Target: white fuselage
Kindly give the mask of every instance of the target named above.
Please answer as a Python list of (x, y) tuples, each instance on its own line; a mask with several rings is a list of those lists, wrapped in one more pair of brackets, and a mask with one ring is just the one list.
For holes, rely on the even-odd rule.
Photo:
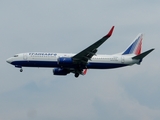
[[(20, 67), (18, 68), (25, 67), (50, 67), (52, 68), (57, 67), (61, 67), (61, 65), (59, 65), (58, 60), (60, 57), (64, 57), (68, 58), (73, 56), (76, 54), (60, 53), (36, 52), (32, 52), (28, 53), (23, 53), (17, 54), (12, 57), (8, 59), (7, 58), (7, 62), (15, 66), (16, 67)], [(122, 55), (116, 54), (114, 55), (94, 55), (88, 62), (86, 67), (88, 68), (86, 69), (107, 69), (121, 67), (136, 64), (134, 63), (139, 63), (139, 60), (135, 60), (131, 58), (136, 55), (131, 54), (129, 55)], [(67, 67), (71, 68), (75, 66), (69, 65), (65, 67)]]

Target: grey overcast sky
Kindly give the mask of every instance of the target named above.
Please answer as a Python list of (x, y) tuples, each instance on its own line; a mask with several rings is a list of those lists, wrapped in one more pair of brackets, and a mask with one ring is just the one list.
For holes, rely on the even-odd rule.
[[(159, 62), (160, 56), (160, 6), (160, 0), (149, 1), (151, 0), (136, 0), (132, 1), (124, 0), (118, 0), (114, 1), (108, 0), (56, 0), (1, 0), (0, 5), (0, 50), (1, 54), (0, 61), (0, 120), (108, 120), (160, 120), (160, 66)], [(75, 53), (79, 52), (106, 34), (113, 25), (115, 25), (115, 29), (112, 37), (105, 42), (98, 50), (98, 53), (103, 54), (111, 54), (123, 51), (132, 41), (136, 37), (138, 33), (144, 33), (143, 47), (143, 51), (153, 48), (156, 49), (144, 59), (141, 65), (136, 65), (129, 67), (110, 70), (88, 70), (87, 76), (81, 76), (77, 79), (71, 74), (64, 77), (58, 76), (53, 76), (52, 69), (43, 68), (24, 68), (24, 72), (20, 74), (19, 69), (6, 63), (6, 59), (17, 53), (34, 51), (55, 52), (64, 52)]]

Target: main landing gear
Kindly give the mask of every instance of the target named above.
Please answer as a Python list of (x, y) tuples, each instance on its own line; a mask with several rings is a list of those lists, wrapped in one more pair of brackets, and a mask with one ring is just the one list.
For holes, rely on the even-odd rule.
[(79, 73), (75, 73), (75, 74), (76, 79), (79, 75)]

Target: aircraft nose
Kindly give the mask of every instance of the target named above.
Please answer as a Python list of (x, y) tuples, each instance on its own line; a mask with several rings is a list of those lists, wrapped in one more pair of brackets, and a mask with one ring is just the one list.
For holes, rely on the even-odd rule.
[(6, 62), (11, 64), (12, 61), (11, 58), (8, 58), (6, 61)]

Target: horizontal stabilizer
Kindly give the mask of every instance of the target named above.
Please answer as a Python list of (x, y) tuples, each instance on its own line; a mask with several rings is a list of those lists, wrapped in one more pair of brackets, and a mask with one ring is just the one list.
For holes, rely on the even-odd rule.
[(151, 49), (147, 51), (140, 54), (136, 56), (132, 57), (132, 59), (141, 59), (141, 60), (147, 55), (155, 49)]

